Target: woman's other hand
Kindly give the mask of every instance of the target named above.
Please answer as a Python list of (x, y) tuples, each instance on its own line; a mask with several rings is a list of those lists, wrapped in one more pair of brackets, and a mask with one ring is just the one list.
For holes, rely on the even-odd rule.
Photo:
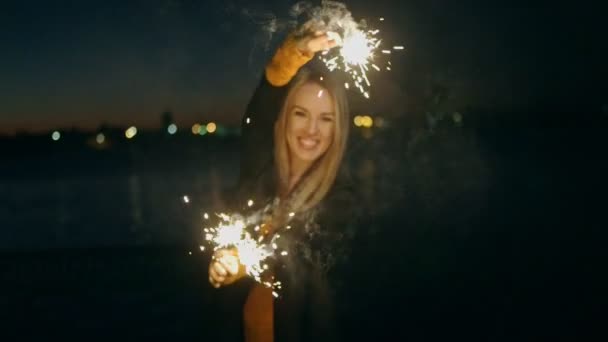
[(241, 265), (236, 249), (221, 249), (216, 251), (209, 266), (209, 281), (216, 289), (224, 285), (228, 285), (233, 283), (245, 275), (245, 269), (243, 265)]
[(332, 34), (327, 32), (317, 31), (313, 33), (302, 37), (297, 40), (297, 46), (298, 50), (304, 54), (308, 55), (312, 55), (317, 52), (321, 51), (328, 50), (338, 45), (338, 43)]

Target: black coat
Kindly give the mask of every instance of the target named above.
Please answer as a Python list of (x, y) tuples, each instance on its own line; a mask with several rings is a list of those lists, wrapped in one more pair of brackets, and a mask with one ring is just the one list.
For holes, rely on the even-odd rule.
[[(280, 231), (282, 244), (278, 247), (289, 252), (287, 256), (278, 257), (274, 267), (276, 278), (282, 282), (282, 289), (278, 291), (281, 296), (274, 301), (275, 341), (340, 341), (341, 330), (345, 328), (341, 322), (348, 309), (344, 286), (355, 267), (349, 267), (348, 257), (354, 235), (357, 213), (354, 187), (352, 187), (345, 167), (343, 167), (332, 188), (324, 200), (311, 211), (297, 214), (290, 223), (291, 229)], [(263, 78), (248, 106), (242, 122), (242, 142), (241, 171), (237, 190), (233, 200), (234, 210), (243, 210), (248, 199), (254, 199), (256, 210), (272, 201), (276, 193), (273, 154), (273, 126), (285, 97), (288, 87), (274, 87)], [(228, 305), (226, 313), (241, 329), (231, 337), (243, 341), (242, 310), (253, 280), (244, 279), (221, 290), (225, 293), (224, 305)]]

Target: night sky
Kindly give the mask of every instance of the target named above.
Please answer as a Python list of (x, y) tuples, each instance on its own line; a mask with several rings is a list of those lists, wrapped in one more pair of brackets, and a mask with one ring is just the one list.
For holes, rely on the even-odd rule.
[[(0, 133), (13, 133), (18, 130), (37, 131), (63, 127), (94, 129), (103, 122), (114, 125), (160, 126), (160, 112), (171, 109), (178, 124), (185, 127), (196, 121), (214, 120), (230, 124), (237, 123), (260, 75), (264, 64), (285, 32), (269, 35), (265, 29), (270, 17), (288, 20), (288, 9), (295, 1), (197, 1), (177, 0), (93, 1), (15, 1), (2, 6), (0, 16), (1, 63), (0, 68)], [(438, 82), (449, 87), (455, 108), (466, 106), (511, 109), (543, 106), (550, 107), (601, 106), (605, 88), (601, 81), (607, 70), (602, 58), (606, 45), (602, 28), (601, 11), (590, 6), (508, 1), (445, 1), (345, 1), (356, 19), (364, 19), (380, 28), (384, 39), (394, 45), (405, 45), (406, 51), (392, 58), (393, 72), (375, 77), (371, 105), (379, 111), (411, 107), (423, 97), (428, 82)], [(384, 23), (376, 20), (385, 17)]]

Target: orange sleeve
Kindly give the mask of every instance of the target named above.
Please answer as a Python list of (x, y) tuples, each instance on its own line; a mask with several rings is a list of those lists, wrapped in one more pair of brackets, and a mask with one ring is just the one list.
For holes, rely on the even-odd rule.
[(295, 39), (293, 36), (289, 36), (275, 54), (270, 62), (265, 69), (265, 75), (268, 82), (272, 85), (278, 87), (286, 85), (295, 75), (302, 66), (312, 59), (315, 54), (307, 54), (303, 53), (297, 48)]

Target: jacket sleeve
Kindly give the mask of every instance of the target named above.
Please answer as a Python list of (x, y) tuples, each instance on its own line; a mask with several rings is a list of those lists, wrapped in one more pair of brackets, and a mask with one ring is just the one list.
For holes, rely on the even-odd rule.
[(247, 107), (241, 123), (242, 130), (241, 145), (241, 165), (238, 186), (240, 190), (248, 183), (256, 180), (264, 170), (271, 166), (274, 147), (273, 141), (274, 131), (274, 124), (286, 96), (289, 83), (301, 67), (311, 59), (312, 55), (303, 54), (296, 46), (296, 40), (290, 35), (277, 51), (265, 68), (264, 76), (255, 91)]
[(293, 36), (289, 36), (275, 54), (270, 62), (265, 69), (265, 75), (268, 82), (274, 86), (280, 87), (288, 84), (302, 66), (312, 59), (313, 54), (307, 54), (302, 52), (297, 48), (296, 41)]

